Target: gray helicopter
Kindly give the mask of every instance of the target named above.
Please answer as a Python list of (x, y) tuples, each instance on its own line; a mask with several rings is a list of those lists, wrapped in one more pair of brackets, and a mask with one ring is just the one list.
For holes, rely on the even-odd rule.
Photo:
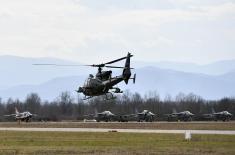
[(203, 117), (207, 119), (210, 119), (215, 121), (220, 120), (224, 121), (228, 121), (232, 118), (232, 114), (227, 111), (224, 111), (220, 112), (214, 112), (210, 114), (203, 114)]
[[(133, 55), (130, 54), (132, 53), (128, 53), (126, 57), (121, 57), (123, 58), (118, 59), (105, 63), (99, 64), (87, 65), (85, 66), (98, 67), (98, 72), (95, 77), (91, 74), (85, 82), (83, 86), (78, 88), (77, 92), (79, 93), (83, 93), (85, 95), (85, 99), (87, 99), (91, 98), (95, 96), (106, 95), (106, 99), (114, 99), (113, 93), (122, 93), (121, 89), (117, 87), (113, 87), (117, 84), (123, 81), (127, 84), (128, 84), (129, 79), (133, 79), (133, 83), (135, 83), (136, 75), (135, 73), (133, 78), (131, 78), (131, 69), (134, 69), (130, 67), (130, 59)], [(122, 74), (118, 76), (112, 77), (112, 72), (111, 70), (107, 71), (102, 71), (103, 66), (104, 67), (109, 68), (121, 68), (123, 69)], [(108, 65), (122, 60), (126, 59), (126, 61), (124, 67), (112, 66), (110, 66)], [(107, 94), (111, 94), (111, 98), (108, 98)]]
[(175, 112), (171, 114), (165, 114), (167, 117), (167, 121), (175, 120), (186, 121), (192, 121), (192, 117), (195, 115), (193, 114), (189, 111), (184, 111), (182, 112), (178, 112), (180, 113)]

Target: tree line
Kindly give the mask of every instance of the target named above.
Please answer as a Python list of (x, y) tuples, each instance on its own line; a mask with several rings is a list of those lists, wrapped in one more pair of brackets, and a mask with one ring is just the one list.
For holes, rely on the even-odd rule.
[(169, 114), (173, 112), (178, 112), (187, 110), (191, 112), (197, 116), (214, 112), (227, 111), (235, 115), (235, 97), (225, 97), (221, 99), (217, 100), (206, 100), (199, 96), (192, 93), (188, 94), (179, 93), (177, 96), (173, 97), (167, 94), (164, 99), (160, 99), (160, 97), (157, 92), (150, 92), (142, 97), (139, 93), (132, 93), (129, 91), (125, 91), (124, 93), (116, 96), (116, 99), (112, 100), (106, 100), (106, 96), (95, 97), (91, 99), (85, 101), (79, 96), (76, 98), (72, 97), (69, 92), (63, 92), (53, 101), (43, 101), (37, 93), (30, 93), (23, 102), (18, 99), (14, 100), (10, 98), (4, 102), (0, 99), (0, 116), (0, 121), (9, 121), (9, 118), (3, 117), (5, 115), (15, 113), (15, 106), (20, 112), (25, 111), (29, 111), (33, 114), (37, 114), (36, 120), (51, 121), (74, 120), (82, 120), (85, 115), (93, 114), (107, 110), (108, 110), (117, 115), (134, 114), (140, 112), (144, 110), (149, 110), (155, 114), (157, 114), (157, 120), (165, 120), (165, 114)]

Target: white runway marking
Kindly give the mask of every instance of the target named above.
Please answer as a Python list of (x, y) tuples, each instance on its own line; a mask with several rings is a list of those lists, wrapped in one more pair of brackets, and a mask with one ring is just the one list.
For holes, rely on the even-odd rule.
[(59, 132), (113, 132), (132, 133), (165, 133), (180, 134), (184, 134), (186, 131), (190, 131), (192, 135), (193, 134), (216, 134), (231, 135), (235, 135), (235, 131), (233, 129), (232, 131), (226, 130), (157, 130), (139, 129), (112, 129), (94, 128), (10, 128), (12, 127), (8, 128), (1, 127), (0, 130), (1, 131), (41, 131), (46, 132), (44, 131)]

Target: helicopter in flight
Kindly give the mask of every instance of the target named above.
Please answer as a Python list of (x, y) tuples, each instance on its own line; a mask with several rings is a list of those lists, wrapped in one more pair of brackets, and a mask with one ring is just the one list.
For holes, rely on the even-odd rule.
[[(78, 88), (78, 90), (75, 90), (79, 93), (83, 93), (85, 95), (85, 99), (87, 99), (91, 98), (95, 96), (106, 95), (106, 99), (114, 99), (113, 93), (122, 93), (121, 89), (114, 86), (123, 81), (127, 84), (128, 84), (129, 79), (133, 79), (133, 83), (135, 83), (136, 75), (135, 73), (133, 78), (131, 78), (131, 69), (134, 69), (130, 67), (130, 59), (133, 55), (130, 54), (132, 53), (128, 53), (126, 57), (124, 57), (105, 63), (99, 64), (87, 65), (85, 66), (98, 67), (98, 71), (95, 77), (91, 74), (90, 74), (88, 78), (85, 82), (83, 86)], [(110, 68), (121, 68), (123, 69), (122, 74), (118, 76), (112, 77), (112, 72), (111, 70), (107, 71), (102, 71), (103, 69), (103, 67)], [(108, 65), (126, 59), (126, 61), (124, 67), (112, 66)], [(112, 98), (108, 98), (107, 94), (111, 94)]]
[[(85, 81), (84, 85), (79, 87), (76, 91), (77, 93), (81, 93), (85, 95), (85, 98), (82, 100), (86, 100), (91, 98), (97, 96), (105, 95), (107, 100), (114, 99), (115, 99), (113, 93), (123, 93), (123, 91), (115, 85), (123, 81), (127, 84), (128, 84), (129, 79), (133, 79), (133, 83), (135, 83), (136, 75), (135, 73), (133, 78), (132, 76), (131, 78), (131, 69), (134, 69), (130, 67), (130, 59), (133, 55), (132, 54), (128, 52), (127, 56), (118, 59), (105, 63), (89, 65), (82, 65), (85, 66), (97, 67), (98, 71), (95, 76), (91, 74), (89, 76)], [(118, 76), (112, 77), (112, 70), (104, 71), (103, 70), (104, 67), (109, 68), (119, 68), (123, 69), (122, 74)], [(109, 65), (120, 61), (125, 59), (126, 60), (125, 64), (123, 67), (115, 66), (111, 66)], [(32, 64), (35, 65), (42, 65), (61, 66), (75, 66), (73, 65), (67, 65), (47, 64)], [(108, 97), (108, 94), (111, 94), (111, 98)]]

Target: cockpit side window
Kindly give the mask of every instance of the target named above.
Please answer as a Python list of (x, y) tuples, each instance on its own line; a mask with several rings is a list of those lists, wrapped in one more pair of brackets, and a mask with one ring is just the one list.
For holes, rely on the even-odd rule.
[(84, 83), (84, 87), (88, 86), (89, 84), (89, 80), (91, 79), (87, 78), (89, 79), (86, 79)]

